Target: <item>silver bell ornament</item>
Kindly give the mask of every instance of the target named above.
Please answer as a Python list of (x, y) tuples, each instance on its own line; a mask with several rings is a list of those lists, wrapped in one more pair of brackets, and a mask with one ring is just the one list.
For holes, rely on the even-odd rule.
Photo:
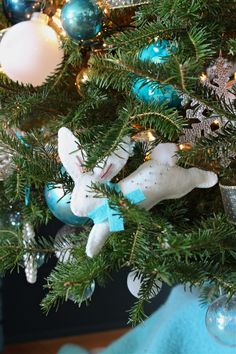
[(223, 295), (213, 302), (209, 307), (207, 311), (205, 321), (207, 329), (212, 336), (218, 341), (222, 344), (228, 346), (232, 347), (236, 347), (236, 297), (235, 295), (230, 298), (226, 295)]
[[(33, 284), (37, 281), (37, 270), (44, 262), (44, 254), (39, 253), (35, 254), (31, 254), (27, 252), (27, 253), (24, 254), (23, 258), (26, 278), (28, 283)], [(31, 223), (28, 222), (24, 224), (23, 229), (23, 242), (26, 248), (33, 244), (35, 238), (35, 234), (34, 229)]]

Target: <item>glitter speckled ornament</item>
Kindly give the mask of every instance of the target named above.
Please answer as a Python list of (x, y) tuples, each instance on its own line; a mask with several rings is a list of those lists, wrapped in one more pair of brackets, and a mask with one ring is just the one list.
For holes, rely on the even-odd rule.
[(236, 186), (229, 186), (220, 184), (220, 189), (223, 203), (225, 212), (230, 222), (236, 225)]
[(3, 0), (3, 6), (4, 12), (8, 20), (13, 24), (15, 24), (24, 21), (29, 20), (34, 12), (40, 11), (42, 6), (42, 0)]
[(236, 296), (233, 296), (230, 300), (226, 294), (217, 299), (210, 305), (206, 314), (206, 326), (210, 334), (216, 338), (220, 343), (232, 347), (236, 347)]
[(67, 2), (62, 9), (61, 16), (62, 25), (65, 31), (72, 39), (79, 40), (85, 40), (94, 38), (98, 33), (101, 29), (102, 25), (102, 19), (103, 17), (102, 12), (95, 0), (72, 0)]
[[(136, 297), (136, 298), (140, 298), (139, 293), (142, 283), (142, 278), (140, 273), (136, 274), (138, 273), (135, 271), (133, 271), (129, 273), (127, 279), (127, 286), (132, 295)], [(162, 282), (158, 280), (156, 280), (155, 284), (157, 285), (153, 286), (152, 291), (149, 297), (149, 299), (150, 299), (156, 296), (160, 291), (162, 287)]]
[(63, 185), (61, 184), (48, 183), (45, 187), (44, 193), (46, 202), (48, 206), (48, 207), (55, 217), (64, 223), (73, 226), (79, 226), (85, 223), (88, 219), (88, 218), (83, 217), (79, 217), (73, 214), (71, 210), (70, 205), (71, 193), (64, 195), (64, 192)]
[(121, 9), (129, 7), (139, 6), (144, 4), (148, 4), (149, 1), (147, 0), (104, 0), (104, 4), (108, 5), (110, 9)]

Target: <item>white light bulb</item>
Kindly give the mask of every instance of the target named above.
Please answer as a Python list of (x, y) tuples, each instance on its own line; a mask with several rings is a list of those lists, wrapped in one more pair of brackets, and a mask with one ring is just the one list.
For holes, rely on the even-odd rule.
[(63, 51), (60, 47), (60, 43), (57, 34), (52, 28), (47, 25), (47, 16), (42, 14), (34, 13), (30, 21), (23, 21), (9, 28), (2, 39), (0, 46), (0, 62), (3, 71), (11, 80), (26, 84), (31, 84), (34, 86), (39, 86), (43, 84), (49, 75), (52, 75), (55, 71), (58, 65), (60, 65), (63, 59)]

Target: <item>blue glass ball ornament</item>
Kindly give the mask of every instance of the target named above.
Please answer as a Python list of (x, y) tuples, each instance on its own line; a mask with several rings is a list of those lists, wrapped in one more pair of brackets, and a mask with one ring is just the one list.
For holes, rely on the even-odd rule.
[(132, 86), (132, 92), (141, 100), (147, 103), (150, 102), (156, 103), (160, 104), (160, 105), (165, 103), (170, 107), (177, 107), (180, 105), (181, 101), (176, 90), (175, 89), (172, 85), (159, 85), (155, 83), (150, 80), (141, 78), (136, 78)]
[(85, 223), (88, 219), (88, 218), (83, 217), (79, 217), (73, 214), (71, 210), (70, 205), (71, 193), (66, 193), (68, 194), (64, 195), (63, 184), (47, 183), (45, 186), (44, 193), (46, 202), (48, 207), (54, 216), (61, 221), (66, 224), (73, 226), (79, 226)]
[(30, 20), (31, 16), (34, 12), (40, 12), (42, 5), (42, 0), (3, 0), (3, 8), (5, 15), (9, 21), (13, 24), (16, 24), (23, 21)]
[(81, 298), (79, 302), (73, 295), (69, 295), (68, 298), (70, 300), (74, 302), (74, 303), (78, 303), (79, 305), (83, 302), (90, 299), (92, 296), (95, 290), (95, 281), (93, 280), (90, 285), (86, 288), (83, 294), (82, 300)]
[(63, 6), (61, 14), (61, 19), (63, 28), (70, 37), (75, 40), (86, 40), (94, 38), (98, 33), (101, 30), (103, 17), (102, 12), (95, 0), (71, 0)]
[(44, 264), (45, 260), (45, 254), (41, 253), (37, 253), (35, 257), (36, 265), (37, 263), (37, 268), (39, 268)]
[(156, 42), (152, 43), (144, 48), (140, 51), (138, 56), (141, 61), (145, 61), (149, 60), (153, 63), (158, 64), (165, 63), (171, 55), (172, 50), (174, 52), (176, 51), (176, 47), (171, 41), (164, 39), (158, 39)]
[(209, 307), (207, 311), (205, 320), (207, 328), (210, 334), (222, 344), (232, 347), (236, 347), (236, 296), (233, 296), (230, 300), (227, 295), (223, 295), (212, 303)]

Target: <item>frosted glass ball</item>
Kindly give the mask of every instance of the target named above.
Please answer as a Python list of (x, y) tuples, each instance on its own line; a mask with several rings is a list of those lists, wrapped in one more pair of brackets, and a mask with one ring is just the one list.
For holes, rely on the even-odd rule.
[(68, 299), (80, 305), (81, 305), (81, 303), (90, 299), (91, 299), (92, 296), (95, 290), (95, 283), (94, 279), (91, 283), (85, 290), (82, 297), (79, 299), (77, 299), (74, 295), (70, 295), (69, 293)]
[(60, 47), (60, 43), (56, 32), (46, 24), (44, 15), (38, 15), (37, 17), (33, 16), (31, 20), (21, 22), (9, 28), (2, 39), (0, 45), (0, 62), (3, 72), (12, 80), (24, 84), (30, 84), (34, 86), (39, 86), (43, 84), (49, 75), (52, 75), (57, 67), (63, 61), (63, 51)]
[[(142, 283), (141, 274), (136, 272), (137, 271), (133, 271), (129, 273), (127, 279), (127, 286), (130, 292), (134, 297), (139, 298), (139, 293)], [(149, 297), (149, 299), (150, 299), (156, 296), (160, 291), (162, 287), (162, 282), (158, 280), (156, 280), (155, 284), (157, 285), (152, 287), (152, 292)]]
[[(55, 237), (54, 244), (54, 248), (56, 249), (55, 254), (59, 261), (65, 263), (66, 263), (72, 259), (71, 254), (70, 244), (66, 239), (67, 235), (75, 235), (78, 233), (79, 229), (78, 227), (74, 227), (69, 225), (63, 225), (58, 231)], [(78, 238), (78, 243), (79, 245), (80, 241)], [(81, 228), (82, 232), (83, 228)]]
[(236, 347), (236, 296), (234, 296), (229, 300), (227, 295), (223, 295), (212, 303), (209, 307), (205, 317), (206, 326), (210, 334), (216, 338), (220, 343), (232, 347)]

